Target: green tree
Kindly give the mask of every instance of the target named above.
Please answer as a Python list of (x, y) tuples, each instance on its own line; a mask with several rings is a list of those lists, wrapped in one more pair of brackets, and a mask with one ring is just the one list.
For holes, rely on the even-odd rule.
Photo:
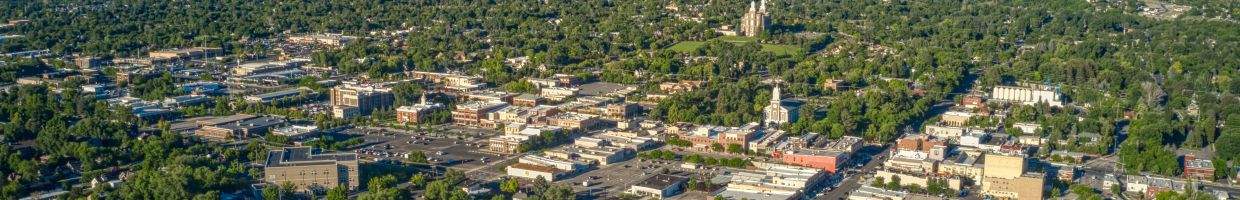
[(425, 164), (429, 163), (428, 160), (427, 156), (422, 151), (418, 150), (411, 150), (406, 157), (406, 161), (408, 162), (421, 164)]
[(500, 191), (510, 194), (516, 193), (518, 190), (520, 186), (519, 182), (515, 179), (509, 178), (501, 182), (500, 187)]
[(341, 185), (327, 191), (326, 195), (326, 199), (329, 200), (347, 200), (348, 194), (347, 188), (343, 185)]

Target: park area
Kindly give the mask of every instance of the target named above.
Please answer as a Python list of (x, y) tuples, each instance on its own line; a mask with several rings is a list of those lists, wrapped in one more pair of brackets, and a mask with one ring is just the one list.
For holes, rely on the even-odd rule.
[[(763, 51), (769, 52), (778, 55), (789, 55), (801, 52), (802, 48), (794, 45), (763, 44), (761, 44)], [(705, 45), (706, 41), (684, 41), (674, 44), (666, 49), (669, 50), (684, 53), (695, 51)], [(740, 44), (757, 42), (757, 38), (740, 36), (722, 36), (710, 40), (720, 40), (736, 44)]]

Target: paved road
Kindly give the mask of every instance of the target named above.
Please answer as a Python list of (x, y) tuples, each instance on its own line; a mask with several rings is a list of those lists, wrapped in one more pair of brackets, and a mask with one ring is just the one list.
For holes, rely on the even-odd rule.
[(890, 145), (884, 145), (880, 152), (870, 156), (870, 158), (867, 163), (862, 166), (859, 170), (859, 174), (854, 174), (847, 177), (834, 189), (821, 195), (816, 199), (823, 200), (846, 199), (850, 192), (856, 190), (861, 187), (860, 180), (864, 178), (863, 174), (871, 174), (881, 163), (893, 148), (890, 148)]

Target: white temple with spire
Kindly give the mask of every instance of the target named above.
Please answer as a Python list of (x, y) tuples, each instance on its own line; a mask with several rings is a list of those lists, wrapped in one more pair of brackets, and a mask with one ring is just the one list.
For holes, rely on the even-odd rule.
[(764, 117), (763, 124), (770, 125), (776, 125), (796, 122), (798, 115), (799, 106), (791, 102), (784, 101), (782, 97), (780, 86), (776, 85), (773, 89), (769, 104), (764, 109)]
[(767, 0), (761, 0), (761, 4), (757, 4), (752, 1), (748, 10), (743, 16), (741, 21), (739, 35), (746, 36), (757, 36), (763, 33), (769, 22), (768, 13), (766, 8)]

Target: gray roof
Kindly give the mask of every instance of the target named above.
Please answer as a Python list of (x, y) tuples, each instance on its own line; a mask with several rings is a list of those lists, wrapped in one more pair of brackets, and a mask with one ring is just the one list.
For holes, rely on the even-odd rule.
[(679, 183), (682, 183), (688, 180), (688, 178), (681, 176), (666, 174), (656, 174), (645, 179), (633, 185), (639, 187), (651, 188), (658, 189), (664, 189), (670, 187)]
[(323, 153), (318, 149), (310, 147), (289, 147), (282, 150), (273, 150), (269, 151), (265, 165), (269, 167), (295, 166), (334, 163), (340, 161), (352, 161), (357, 159), (357, 155), (353, 153)]

